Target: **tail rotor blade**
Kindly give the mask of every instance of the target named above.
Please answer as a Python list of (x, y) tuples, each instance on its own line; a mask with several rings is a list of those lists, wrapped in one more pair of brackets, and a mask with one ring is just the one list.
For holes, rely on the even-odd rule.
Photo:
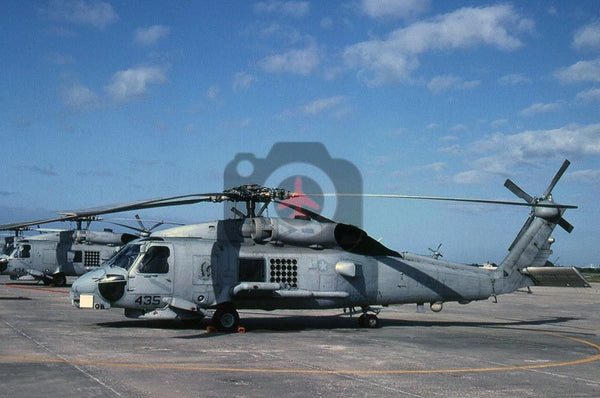
[(559, 220), (558, 225), (562, 227), (563, 229), (569, 233), (571, 233), (574, 228), (570, 223), (563, 218), (561, 217)]
[(562, 176), (570, 164), (570, 160), (565, 160), (562, 165), (558, 172), (556, 174), (548, 187), (544, 193), (543, 196), (544, 199), (548, 197), (548, 196), (552, 191), (554, 187), (558, 181)]
[(503, 185), (507, 188), (517, 196), (523, 199), (528, 203), (531, 204), (534, 202), (534, 198), (530, 195), (528, 194), (519, 187), (513, 182), (509, 179), (507, 179)]

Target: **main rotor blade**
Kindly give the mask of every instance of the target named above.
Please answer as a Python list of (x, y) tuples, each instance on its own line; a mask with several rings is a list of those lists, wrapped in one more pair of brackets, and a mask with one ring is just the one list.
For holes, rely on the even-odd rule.
[(0, 230), (14, 230), (14, 231), (31, 226), (35, 225), (48, 223), (62, 221), (66, 221), (73, 220), (73, 217), (65, 216), (61, 217), (58, 217), (47, 219), (38, 220), (26, 222), (21, 222), (2, 224), (0, 226)]
[(138, 223), (138, 224), (143, 231), (147, 229), (146, 228), (142, 221), (141, 220), (140, 216), (137, 214), (135, 214), (135, 217)]
[(153, 226), (148, 229), (148, 232), (150, 232), (157, 228), (158, 227), (164, 224), (165, 223), (161, 221), (156, 223)]
[(222, 201), (228, 197), (220, 193), (207, 193), (205, 194), (192, 194), (169, 197), (138, 201), (129, 203), (112, 205), (85, 209), (72, 211), (60, 212), (66, 217), (70, 217), (70, 219), (102, 214), (122, 212), (126, 211), (144, 209), (158, 207), (164, 207), (187, 204), (191, 204), (208, 201)]
[(552, 191), (554, 187), (560, 178), (561, 178), (565, 171), (569, 166), (570, 165), (570, 161), (566, 159), (563, 163), (561, 167), (554, 177), (550, 184), (544, 193), (542, 197), (543, 198), (545, 199)]
[(136, 231), (141, 233), (145, 232), (145, 229), (143, 229), (129, 225), (121, 223), (110, 221), (104, 221), (106, 222), (115, 225), (119, 226)]
[[(308, 196), (339, 197), (373, 197), (388, 198), (409, 199), (426, 200), (449, 201), (463, 202), (480, 203), (494, 204), (511, 205), (532, 207), (532, 204), (528, 203), (509, 201), (466, 198), (437, 197), (433, 196), (418, 196), (408, 195), (386, 194), (363, 194), (331, 193), (325, 193), (323, 194), (302, 194)], [(540, 207), (574, 209), (578, 206), (570, 205), (564, 205), (553, 203), (536, 203), (535, 206)]]
[(206, 193), (202, 194), (192, 194), (138, 201), (129, 203), (112, 205), (78, 210), (58, 212), (61, 216), (52, 218), (23, 222), (8, 223), (0, 225), (0, 230), (13, 230), (34, 225), (42, 224), (61, 221), (72, 221), (82, 219), (93, 216), (104, 214), (159, 207), (164, 207), (188, 204), (193, 204), (207, 201), (218, 202), (227, 200), (228, 196), (221, 193)]
[(507, 179), (503, 185), (507, 188), (517, 196), (523, 199), (528, 203), (531, 204), (534, 202), (534, 198), (530, 195), (528, 194), (519, 187), (513, 182), (509, 179)]

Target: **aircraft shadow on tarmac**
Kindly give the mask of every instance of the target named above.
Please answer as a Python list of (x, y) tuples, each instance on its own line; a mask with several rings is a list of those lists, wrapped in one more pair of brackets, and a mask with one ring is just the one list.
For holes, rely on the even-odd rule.
[[(280, 316), (253, 318), (242, 318), (241, 324), (246, 332), (257, 333), (282, 332), (300, 332), (308, 330), (342, 330), (367, 332), (372, 329), (358, 329), (357, 317), (351, 317), (338, 315), (330, 316), (296, 316)], [(494, 320), (477, 322), (467, 321), (434, 321), (396, 320), (380, 318), (380, 328), (393, 327), (457, 327), (480, 328), (502, 328), (506, 327), (521, 328), (532, 326), (550, 325), (572, 321), (579, 319), (574, 317), (551, 317), (542, 319), (524, 320)], [(143, 328), (150, 329), (197, 330), (204, 329), (211, 324), (210, 318), (197, 321), (132, 320), (98, 323), (98, 326), (109, 328)], [(229, 333), (208, 333), (204, 332), (189, 336), (176, 336), (176, 338), (204, 338), (221, 336)]]

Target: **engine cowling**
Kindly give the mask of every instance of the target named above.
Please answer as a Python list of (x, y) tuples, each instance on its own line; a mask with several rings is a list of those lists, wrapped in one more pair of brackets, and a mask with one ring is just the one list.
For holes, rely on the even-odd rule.
[(317, 248), (328, 248), (337, 245), (335, 234), (335, 229), (338, 224), (332, 223), (320, 223), (299, 219), (285, 219), (265, 217), (252, 218), (251, 238), (258, 243), (280, 243)]
[(137, 238), (137, 236), (132, 234), (124, 233), (119, 233), (104, 231), (77, 230), (73, 232), (73, 239), (79, 243), (88, 242), (90, 243), (111, 245), (122, 245), (127, 243)]
[(353, 253), (373, 255), (388, 255), (399, 256), (397, 252), (389, 249), (371, 237), (363, 230), (350, 224), (334, 223), (322, 223), (301, 219), (289, 219), (262, 217), (251, 219), (250, 236), (256, 243), (280, 243), (319, 249), (338, 247)]

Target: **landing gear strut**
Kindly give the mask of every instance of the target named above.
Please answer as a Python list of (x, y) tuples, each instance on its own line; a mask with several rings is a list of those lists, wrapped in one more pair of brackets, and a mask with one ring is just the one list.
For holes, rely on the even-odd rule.
[(215, 326), (219, 331), (224, 332), (232, 332), (237, 330), (239, 325), (239, 315), (235, 308), (230, 304), (224, 304), (219, 306), (213, 315), (212, 320)]

